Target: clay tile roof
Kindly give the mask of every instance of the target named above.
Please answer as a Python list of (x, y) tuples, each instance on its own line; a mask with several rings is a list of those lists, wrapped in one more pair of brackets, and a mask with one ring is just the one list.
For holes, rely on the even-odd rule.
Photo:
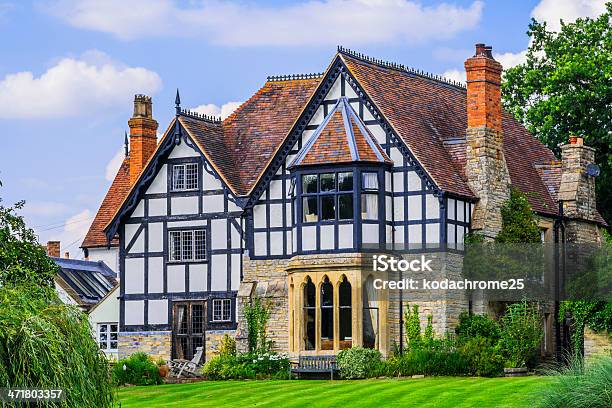
[[(464, 171), (465, 159), (465, 131), (467, 127), (466, 94), (465, 88), (403, 69), (395, 69), (359, 59), (341, 52), (344, 62), (363, 88), (436, 183), (444, 191), (469, 197), (475, 197), (467, 184)], [(552, 151), (542, 144), (508, 113), (504, 111), (502, 123), (504, 135), (504, 152), (512, 185), (527, 194), (533, 209), (538, 212), (554, 215), (559, 211), (550, 190), (552, 181), (544, 182), (536, 165), (556, 160)]]
[(220, 123), (192, 117), (188, 116), (180, 116), (179, 121), (192, 137), (204, 153), (206, 157), (220, 174), (231, 190), (236, 193), (239, 187), (239, 182), (234, 175), (234, 170), (235, 162), (233, 156), (229, 154), (230, 148), (225, 137)]
[[(102, 247), (107, 245), (107, 240), (104, 232), (104, 228), (111, 219), (129, 192), (130, 188), (129, 159), (126, 158), (121, 165), (92, 223), (84, 240), (81, 245), (82, 248), (95, 247)], [(115, 246), (118, 245), (118, 238), (114, 238), (111, 245)]]
[(293, 126), (295, 121), (315, 90), (321, 78), (317, 77), (308, 77), (304, 79), (280, 80), (270, 80), (231, 115), (222, 122), (223, 133), (227, 149), (226, 154), (234, 158), (234, 163), (225, 173), (239, 195), (247, 195), (254, 186)]
[(346, 98), (341, 98), (331, 110), (308, 141), (302, 148), (290, 166), (325, 164), (333, 164), (357, 162), (392, 163), (355, 112)]

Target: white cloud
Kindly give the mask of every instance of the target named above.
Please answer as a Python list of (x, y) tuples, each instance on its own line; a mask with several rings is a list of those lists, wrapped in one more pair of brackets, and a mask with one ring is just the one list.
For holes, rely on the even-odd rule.
[[(560, 28), (560, 19), (567, 23), (574, 22), (577, 18), (584, 17), (595, 17), (605, 12), (605, 5), (607, 0), (542, 0), (531, 12), (532, 17), (539, 21), (547, 21), (547, 29), (558, 31)], [(495, 53), (494, 58), (501, 63), (504, 69), (510, 68), (525, 62), (526, 58), (527, 50), (517, 52)], [(463, 70), (453, 69), (448, 69), (441, 75), (452, 80), (460, 80), (465, 83), (465, 74)], [(454, 50), (444, 48), (434, 49), (434, 57), (441, 60), (454, 55)]]
[(81, 58), (63, 58), (37, 78), (31, 71), (24, 71), (6, 75), (0, 82), (0, 118), (48, 118), (72, 116), (83, 113), (92, 113), (122, 105), (136, 93), (154, 93), (161, 88), (161, 79), (155, 72), (139, 67), (128, 67), (113, 61), (105, 54), (96, 50), (85, 53)]
[(504, 69), (510, 68), (525, 62), (526, 58), (527, 51), (524, 50), (517, 53), (510, 52), (499, 54), (494, 54), (494, 58), (501, 63)]
[(445, 78), (452, 81), (463, 83), (465, 83), (466, 79), (466, 74), (464, 70), (452, 69), (450, 69), (445, 71), (442, 75)]
[(559, 31), (561, 26), (560, 19), (567, 23), (574, 22), (577, 18), (584, 17), (595, 17), (605, 12), (605, 5), (607, 0), (542, 0), (532, 11), (531, 15), (537, 20), (546, 22), (548, 29)]
[(41, 233), (47, 235), (47, 238), (40, 237), (41, 242), (46, 242), (50, 240), (57, 240), (61, 242), (61, 255), (63, 256), (64, 252), (68, 250), (71, 254), (71, 258), (82, 258), (82, 253), (79, 247), (87, 232), (93, 218), (93, 214), (89, 209), (85, 209), (68, 218), (63, 225), (61, 232), (56, 232), (50, 231)]
[(220, 107), (214, 104), (206, 104), (200, 105), (190, 110), (202, 114), (210, 115), (218, 117), (219, 115), (223, 120), (227, 117), (237, 109), (243, 102), (227, 102)]
[(107, 164), (105, 170), (105, 178), (109, 181), (113, 181), (125, 157), (125, 153), (124, 148), (120, 148), (122, 149), (118, 150), (111, 160)]
[(417, 43), (433, 39), (447, 39), (462, 31), (475, 27), (482, 15), (483, 1), (475, 1), (467, 7), (444, 3), (433, 6), (424, 6), (419, 2), (408, 0), (310, 0), (288, 5), (264, 6), (255, 2), (225, 1), (209, 1), (191, 2), (189, 6), (181, 6), (175, 0), (137, 0), (128, 2), (123, 0), (60, 0), (46, 3), (45, 10), (75, 27), (108, 33), (125, 40), (154, 36), (187, 36), (199, 38), (214, 44), (245, 46), (322, 45), (380, 43), (387, 43), (394, 40)]

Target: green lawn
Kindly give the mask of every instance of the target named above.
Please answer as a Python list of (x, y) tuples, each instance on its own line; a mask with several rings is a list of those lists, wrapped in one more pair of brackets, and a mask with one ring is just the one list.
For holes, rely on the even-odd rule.
[(533, 394), (543, 387), (549, 379), (542, 377), (530, 376), (521, 378), (474, 378), (444, 377), (417, 379), (383, 379), (340, 381), (312, 380), (277, 381), (246, 381), (204, 382), (144, 387), (132, 387), (119, 389), (118, 396), (123, 408), (140, 407), (178, 407), (182, 408), (199, 407), (272, 407), (277, 408), (296, 407), (440, 407), (532, 407), (535, 398)]

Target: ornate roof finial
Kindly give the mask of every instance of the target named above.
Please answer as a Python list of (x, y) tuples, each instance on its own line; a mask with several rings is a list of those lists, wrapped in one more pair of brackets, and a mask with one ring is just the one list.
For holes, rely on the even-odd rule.
[(128, 157), (129, 155), (129, 141), (127, 133), (127, 131), (124, 131), (124, 147), (125, 157)]
[(181, 103), (180, 98), (179, 91), (177, 87), (175, 102), (176, 115), (180, 115), (181, 111), (180, 104)]

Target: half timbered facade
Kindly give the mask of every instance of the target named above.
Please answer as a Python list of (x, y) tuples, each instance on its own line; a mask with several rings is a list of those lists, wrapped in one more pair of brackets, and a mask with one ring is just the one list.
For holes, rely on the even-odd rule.
[[(386, 354), (401, 336), (401, 299), (386, 298), (372, 288), (373, 275), (364, 273), (363, 263), (373, 251), (402, 250), (434, 251), (459, 249), (468, 230), (495, 231), (501, 201), (511, 186), (530, 193), (530, 203), (541, 218), (542, 230), (552, 238), (552, 225), (558, 218), (563, 164), (509, 115), (501, 111), (499, 93), (501, 66), (491, 57), (490, 48), (478, 44), (475, 55), (467, 61), (468, 88), (397, 64), (377, 60), (340, 48), (324, 74), (270, 77), (260, 90), (223, 121), (184, 110), (177, 91), (175, 116), (159, 141), (154, 137), (158, 122), (153, 121), (151, 98), (137, 95), (130, 125), (130, 150), (82, 246), (93, 256), (107, 249), (117, 254), (120, 280), (119, 355), (141, 350), (157, 356), (191, 358), (196, 347), (204, 346), (207, 358), (214, 354), (222, 335), (231, 334), (243, 345), (247, 334), (242, 310), (254, 296), (267, 298), (271, 311), (268, 333), (278, 349), (295, 354), (330, 354), (355, 345), (377, 348)], [(452, 328), (459, 312), (467, 307), (467, 299), (446, 299), (425, 306), (436, 318), (435, 326), (438, 333)], [(601, 217), (594, 208), (574, 216), (585, 240), (598, 240)], [(570, 147), (576, 155), (590, 155), (589, 147)]]

